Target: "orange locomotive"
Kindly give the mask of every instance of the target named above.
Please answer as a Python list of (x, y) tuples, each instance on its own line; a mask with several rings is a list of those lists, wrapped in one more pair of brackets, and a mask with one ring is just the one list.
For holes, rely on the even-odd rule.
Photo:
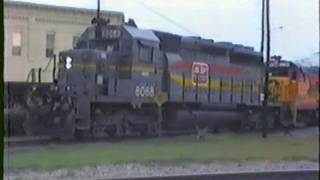
[(291, 123), (295, 126), (317, 124), (319, 123), (319, 67), (299, 67), (292, 62), (281, 60), (277, 56), (273, 58), (270, 64), (269, 74), (270, 76), (269, 86), (270, 92), (270, 104), (279, 104), (283, 111), (289, 112)]

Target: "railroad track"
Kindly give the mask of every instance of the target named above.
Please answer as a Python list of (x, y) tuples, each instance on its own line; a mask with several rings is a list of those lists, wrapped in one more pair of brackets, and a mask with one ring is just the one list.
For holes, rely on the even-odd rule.
[[(42, 136), (26, 137), (22, 136), (20, 137), (16, 136), (12, 137), (5, 137), (4, 140), (5, 145), (13, 147), (32, 146), (38, 146), (52, 144), (61, 144), (59, 145), (70, 144), (90, 143), (103, 142), (110, 142), (110, 143), (122, 141), (135, 140), (143, 140), (147, 139), (156, 138), (156, 136), (144, 137), (135, 134), (132, 135), (120, 138), (113, 138), (108, 136), (94, 137), (88, 137), (80, 140), (75, 138), (67, 139), (57, 139), (47, 136)], [(196, 135), (196, 131), (191, 131), (189, 132), (164, 132), (162, 135), (165, 137), (181, 135)]]
[(319, 178), (319, 174), (318, 170), (294, 170), (290, 171), (280, 171), (258, 172), (249, 172), (229, 173), (209, 174), (187, 175), (170, 176), (146, 177), (121, 178), (116, 179), (114, 178), (111, 179), (118, 180), (318, 180)]
[[(155, 138), (156, 137), (143, 137), (136, 135), (132, 135), (127, 137), (119, 138), (112, 138), (107, 136), (97, 137), (89, 137), (84, 139), (78, 140), (74, 138), (70, 139), (56, 139), (49, 137), (44, 136), (40, 137), (41, 136), (31, 137), (9, 137), (4, 138), (4, 141), (5, 145), (17, 147), (22, 146), (38, 146), (52, 144), (58, 144), (62, 145), (67, 144), (90, 143), (103, 142), (108, 142), (112, 143), (121, 141), (136, 140), (142, 140), (146, 139)], [(197, 131), (187, 131), (189, 132), (181, 131), (176, 131), (168, 132), (170, 131), (165, 132), (165, 130), (162, 135), (165, 137), (175, 136), (180, 135), (192, 135), (196, 136), (198, 135)], [(269, 134), (270, 133), (280, 133), (284, 131), (281, 129), (276, 129), (274, 130), (270, 130)], [(260, 131), (253, 131), (251, 132), (238, 132), (238, 134), (242, 134), (253, 133), (257, 134)], [(207, 131), (205, 137), (213, 132)], [(304, 128), (297, 128), (290, 130), (297, 130), (302, 129)], [(218, 134), (225, 133), (223, 132), (219, 132)]]
[[(10, 147), (16, 147), (35, 146), (43, 146), (51, 144), (61, 145), (80, 144), (88, 143), (107, 142), (111, 142), (109, 143), (126, 140), (124, 139), (113, 139), (106, 137), (90, 138), (81, 140), (73, 139), (66, 139), (60, 140), (62, 139), (56, 139), (48, 137), (13, 137), (9, 138), (5, 138), (4, 140), (4, 144)], [(134, 139), (134, 138), (130, 138), (130, 139)], [(135, 138), (135, 139), (139, 139), (137, 138)]]
[(40, 145), (44, 145), (48, 144), (53, 141), (52, 140), (50, 137), (40, 137), (36, 136), (38, 137), (16, 137), (4, 138), (4, 144), (8, 146), (27, 146)]

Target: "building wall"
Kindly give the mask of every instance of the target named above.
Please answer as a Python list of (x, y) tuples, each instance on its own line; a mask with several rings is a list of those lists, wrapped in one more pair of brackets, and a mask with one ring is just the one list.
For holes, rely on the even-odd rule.
[[(12, 2), (5, 1), (4, 6), (5, 45), (5, 64), (4, 75), (5, 81), (26, 81), (28, 74), (32, 68), (41, 68), (44, 70), (48, 64), (48, 69), (42, 72), (42, 81), (47, 82), (52, 82), (52, 72), (53, 60), (49, 64), (49, 59), (46, 54), (47, 33), (55, 33), (54, 52), (56, 55), (60, 51), (70, 49), (73, 47), (73, 37), (79, 37), (82, 32), (91, 24), (91, 20), (95, 15), (95, 10), (91, 10), (41, 5), (28, 3)], [(117, 12), (102, 11), (102, 16), (110, 20), (110, 24), (118, 25), (124, 23), (124, 14)], [(14, 56), (12, 52), (13, 46), (13, 37), (14, 33), (21, 33), (21, 56)]]

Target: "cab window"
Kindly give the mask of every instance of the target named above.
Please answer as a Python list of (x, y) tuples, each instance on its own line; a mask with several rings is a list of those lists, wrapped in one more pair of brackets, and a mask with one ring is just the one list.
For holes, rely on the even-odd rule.
[(296, 72), (295, 70), (291, 72), (291, 79), (293, 80), (297, 80), (297, 70)]
[(298, 81), (302, 81), (301, 82), (306, 80), (304, 72), (300, 69), (299, 68), (298, 75)]
[(145, 62), (152, 62), (153, 60), (153, 54), (154, 49), (151, 47), (140, 45), (139, 48), (139, 60)]

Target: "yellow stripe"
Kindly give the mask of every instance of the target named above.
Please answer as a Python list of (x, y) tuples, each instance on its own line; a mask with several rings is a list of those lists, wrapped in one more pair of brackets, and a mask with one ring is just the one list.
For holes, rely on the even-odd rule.
[[(233, 88), (231, 83), (223, 82), (222, 83), (221, 89), (224, 90), (228, 90), (230, 91), (231, 89), (239, 91), (241, 90), (241, 83), (233, 83)], [(209, 89), (209, 85), (210, 83), (210, 89), (213, 90), (220, 90), (220, 81), (215, 81), (214, 80), (210, 81), (207, 86), (199, 86), (198, 88), (203, 90), (207, 90)], [(178, 86), (182, 87), (183, 85), (183, 77), (179, 75), (170, 75), (171, 80), (175, 81), (178, 85)], [(193, 84), (192, 81), (193, 80), (189, 78), (185, 78), (184, 82), (185, 88), (189, 88), (193, 89), (196, 88)], [(244, 85), (243, 87), (243, 91), (248, 92), (250, 91), (250, 85)], [(253, 86), (253, 92), (258, 94), (259, 90), (257, 86)]]
[(137, 66), (124, 66), (126, 67), (121, 67), (120, 66), (119, 71), (126, 72), (130, 71), (133, 72), (146, 72), (153, 73), (155, 72), (155, 68), (153, 67)]

